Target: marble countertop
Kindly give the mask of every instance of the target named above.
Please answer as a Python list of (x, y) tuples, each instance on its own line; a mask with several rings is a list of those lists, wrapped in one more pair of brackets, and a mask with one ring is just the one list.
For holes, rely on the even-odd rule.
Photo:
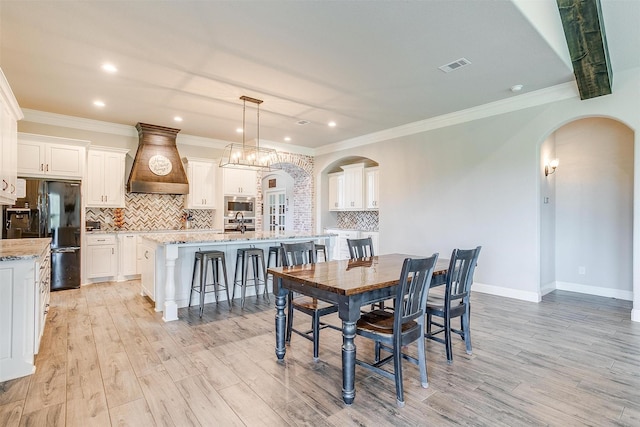
[(32, 239), (0, 239), (0, 261), (9, 261), (33, 259), (39, 257), (45, 249), (50, 243), (51, 238), (34, 238)]
[(208, 231), (196, 233), (189, 231), (177, 231), (174, 233), (150, 233), (143, 236), (146, 239), (165, 245), (193, 243), (226, 243), (256, 241), (267, 240), (281, 240), (305, 238), (313, 239), (334, 236), (336, 234), (326, 233), (292, 232), (279, 233), (273, 232), (256, 232), (236, 233), (223, 233)]

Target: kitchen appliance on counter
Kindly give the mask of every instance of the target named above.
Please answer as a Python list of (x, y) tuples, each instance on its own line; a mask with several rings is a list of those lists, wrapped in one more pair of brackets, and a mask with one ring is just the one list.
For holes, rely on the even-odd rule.
[(81, 196), (79, 181), (56, 181), (32, 179), (26, 179), (26, 196), (18, 199), (13, 207), (4, 208), (5, 223), (2, 230), (3, 238), (32, 238), (47, 237), (51, 238), (51, 291), (80, 288)]

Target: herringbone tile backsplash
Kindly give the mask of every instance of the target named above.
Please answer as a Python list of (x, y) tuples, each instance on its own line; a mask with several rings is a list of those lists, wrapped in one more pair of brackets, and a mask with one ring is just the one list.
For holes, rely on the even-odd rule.
[[(184, 209), (184, 195), (177, 195), (146, 194), (138, 193), (126, 193), (125, 198), (125, 205), (124, 212), (125, 224), (119, 229), (132, 231), (141, 230), (156, 230), (179, 229), (184, 228), (183, 215), (188, 212), (193, 216), (192, 228), (205, 229), (210, 229), (214, 227), (215, 211), (211, 210)], [(116, 230), (113, 219), (115, 208), (86, 208), (86, 221), (99, 221), (105, 230)]]
[(378, 231), (379, 218), (378, 211), (341, 211), (337, 213), (337, 227), (344, 229), (351, 229), (373, 231)]

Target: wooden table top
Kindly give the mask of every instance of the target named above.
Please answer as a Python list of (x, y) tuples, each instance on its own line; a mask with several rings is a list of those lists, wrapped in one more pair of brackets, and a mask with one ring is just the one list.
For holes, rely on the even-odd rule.
[[(403, 254), (390, 254), (355, 260), (342, 260), (325, 262), (289, 267), (281, 267), (269, 268), (268, 272), (277, 277), (290, 280), (341, 295), (353, 295), (398, 284), (404, 258), (424, 258), (424, 256), (419, 256)], [(438, 259), (433, 276), (446, 274), (450, 261), (446, 259)]]

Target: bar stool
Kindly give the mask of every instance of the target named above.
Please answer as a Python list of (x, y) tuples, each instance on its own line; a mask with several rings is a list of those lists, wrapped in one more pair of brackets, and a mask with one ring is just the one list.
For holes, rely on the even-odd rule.
[[(241, 306), (244, 307), (246, 290), (248, 280), (253, 280), (253, 285), (256, 291), (256, 298), (259, 294), (259, 286), (262, 282), (264, 286), (263, 294), (269, 302), (269, 297), (266, 278), (266, 270), (264, 258), (264, 250), (257, 248), (238, 248), (237, 253), (232, 298), (234, 298), (236, 286), (241, 286)], [(248, 279), (248, 270), (250, 262), (252, 264), (253, 274), (253, 279)], [(259, 268), (260, 264), (262, 268), (262, 280), (259, 276)]]
[[(204, 307), (205, 295), (207, 293), (214, 292), (216, 303), (218, 303), (218, 292), (221, 285), (219, 278), (219, 263), (221, 263), (225, 282), (224, 287), (230, 309), (231, 307), (231, 299), (229, 298), (228, 281), (228, 277), (226, 267), (225, 253), (221, 251), (214, 250), (210, 251), (196, 251), (192, 277), (192, 282), (189, 301), (189, 308), (191, 305), (193, 291), (199, 292), (200, 296), (199, 309), (199, 315), (202, 317)], [(208, 265), (211, 261), (213, 277), (213, 283), (206, 284)], [(213, 286), (215, 290), (211, 291), (206, 290), (207, 286)], [(199, 279), (196, 283), (196, 274), (199, 270)]]

